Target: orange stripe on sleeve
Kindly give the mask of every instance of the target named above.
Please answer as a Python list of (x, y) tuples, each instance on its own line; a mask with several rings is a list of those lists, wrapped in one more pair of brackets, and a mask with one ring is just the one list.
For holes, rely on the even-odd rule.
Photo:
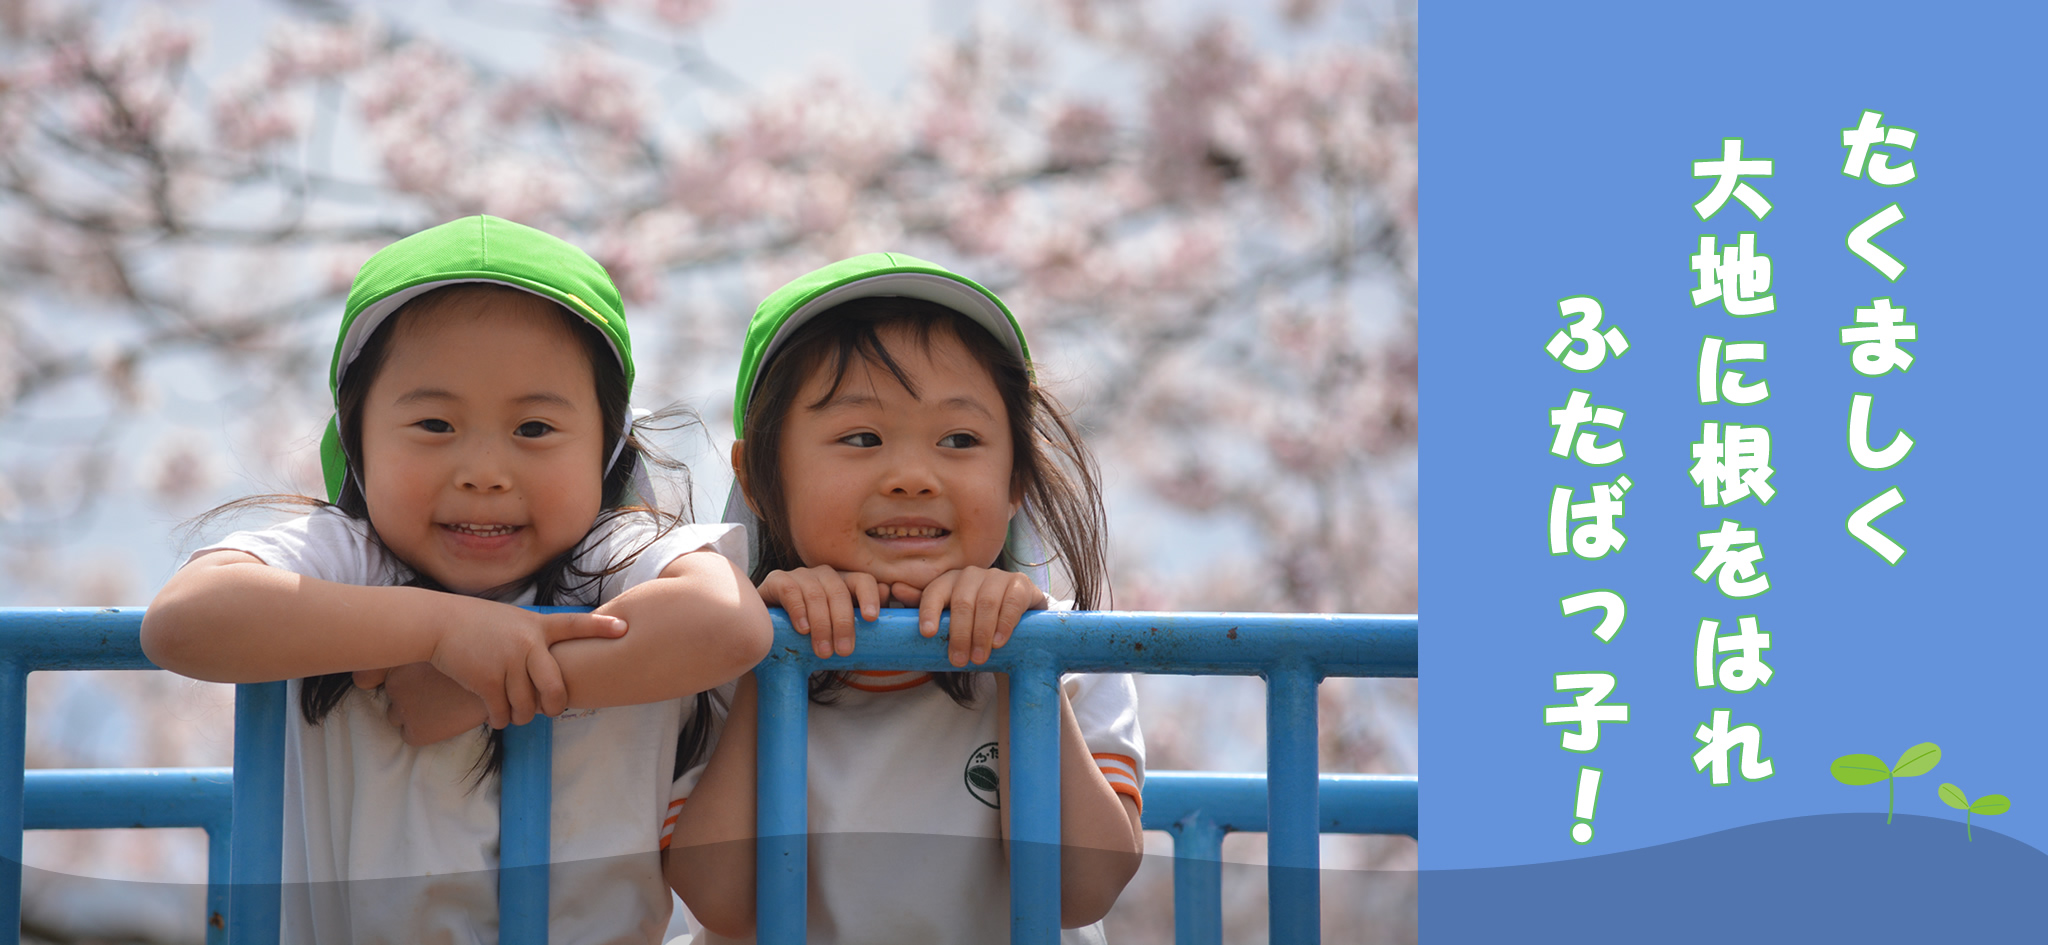
[(930, 673), (918, 673), (903, 679), (895, 673), (888, 673), (889, 677), (897, 677), (898, 681), (887, 683), (862, 683), (848, 677), (846, 684), (850, 688), (865, 692), (890, 692), (906, 690), (922, 685), (932, 678)]
[[(1114, 791), (1131, 797), (1142, 814), (1143, 798), (1141, 793), (1135, 785), (1117, 780), (1111, 780), (1110, 785)], [(666, 837), (663, 844), (666, 845)]]

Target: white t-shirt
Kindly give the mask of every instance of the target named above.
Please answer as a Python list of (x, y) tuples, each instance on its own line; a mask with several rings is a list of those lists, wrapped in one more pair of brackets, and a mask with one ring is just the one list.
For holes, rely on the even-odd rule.
[[(858, 672), (824, 704), (813, 703), (809, 710), (808, 779), (809, 852), (808, 941), (814, 945), (925, 942), (1004, 942), (1009, 936), (1009, 874), (996, 795), (997, 767), (996, 685), (992, 674), (975, 675), (975, 708), (960, 707), (923, 672)], [(1068, 674), (1061, 679), (1087, 745), (1112, 789), (1141, 801), (1144, 751), (1133, 680), (1126, 674)], [(1062, 933), (1065, 945), (1103, 942), (1100, 923)], [(697, 778), (694, 770), (677, 782), (678, 797), (685, 797)], [(712, 943), (733, 942), (706, 931), (699, 938)]]
[[(307, 725), (299, 709), (299, 680), (288, 685), (290, 716), (285, 742), (282, 941), (490, 944), (497, 940), (498, 778), (478, 782), (475, 772), (488, 740), (483, 729), (424, 747), (407, 746), (386, 718), (383, 694), (352, 689), (320, 725)], [(555, 720), (550, 887), (552, 943), (658, 942), (670, 914), (670, 896), (660, 870), (657, 840), (671, 795), (677, 738), (695, 700), (680, 699), (647, 705), (571, 710)], [(273, 567), (326, 581), (366, 586), (402, 583), (404, 568), (367, 537), (365, 524), (330, 508), (268, 528), (234, 533), (198, 552), (237, 549)], [(561, 603), (595, 607), (656, 576), (678, 556), (709, 547), (742, 564), (746, 561), (745, 531), (732, 525), (679, 525), (662, 535), (652, 515), (627, 513), (578, 545), (578, 566), (597, 571), (644, 547), (632, 564), (590, 587), (569, 589)], [(531, 590), (515, 603), (531, 603)]]

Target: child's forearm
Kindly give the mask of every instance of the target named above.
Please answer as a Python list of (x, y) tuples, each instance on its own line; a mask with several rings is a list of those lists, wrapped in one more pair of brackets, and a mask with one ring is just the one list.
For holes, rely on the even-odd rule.
[[(1061, 926), (1069, 929), (1090, 925), (1105, 916), (1142, 862), (1143, 840), (1137, 803), (1113, 790), (1096, 765), (1062, 685), (1060, 689)], [(1009, 685), (1007, 675), (998, 676), (999, 784), (1009, 786)], [(1010, 803), (1003, 804), (1003, 831), (1008, 839)]]
[(666, 881), (705, 927), (727, 938), (749, 935), (755, 924), (755, 849), (758, 707), (754, 677), (750, 674), (741, 677), (721, 738), (703, 774), (680, 811), (663, 864)]
[(568, 640), (549, 648), (561, 669), (571, 707), (587, 708), (660, 702), (713, 688), (745, 673), (765, 656), (773, 635), (766, 609), (750, 582), (722, 555), (706, 550), (679, 556), (664, 569), (660, 578), (631, 589), (597, 610), (626, 620), (629, 630), (620, 638)]
[(453, 609), (503, 606), (416, 588), (355, 586), (327, 582), (270, 567), (244, 552), (221, 551), (204, 556), (177, 572), (147, 608), (141, 631), (143, 651), (157, 666), (194, 678), (227, 683), (262, 682), (426, 661), (433, 656), (441, 627)]

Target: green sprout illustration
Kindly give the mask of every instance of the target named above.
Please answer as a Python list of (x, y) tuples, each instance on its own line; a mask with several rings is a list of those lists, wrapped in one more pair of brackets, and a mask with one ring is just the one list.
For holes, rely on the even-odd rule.
[(1913, 746), (1904, 751), (1895, 765), (1888, 766), (1877, 756), (1866, 754), (1849, 754), (1836, 759), (1831, 764), (1831, 773), (1839, 781), (1847, 785), (1856, 786), (1886, 782), (1888, 787), (1887, 824), (1891, 824), (1896, 792), (1894, 779), (1922, 775), (1933, 769), (1940, 762), (1941, 750), (1935, 743), (1929, 742)]
[(1938, 790), (1941, 800), (1949, 806), (1966, 811), (1966, 840), (1973, 840), (1971, 820), (1975, 814), (1995, 815), (2007, 812), (2011, 806), (2008, 798), (2002, 795), (1986, 795), (1973, 802), (1969, 801), (1962, 789), (1953, 784), (1943, 783)]

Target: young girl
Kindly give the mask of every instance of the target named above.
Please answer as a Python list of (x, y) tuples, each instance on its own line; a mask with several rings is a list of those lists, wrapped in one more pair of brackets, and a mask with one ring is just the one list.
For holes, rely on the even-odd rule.
[[(141, 631), (144, 650), (158, 665), (196, 678), (237, 683), (287, 679), (297, 721), (285, 733), (284, 942), (495, 942), (498, 785), (503, 725), (555, 714), (550, 939), (559, 942), (658, 941), (670, 912), (654, 837), (665, 815), (690, 695), (736, 677), (764, 656), (770, 637), (765, 607), (726, 552), (744, 560), (744, 534), (729, 526), (691, 527), (626, 503), (641, 453), (630, 427), (631, 348), (616, 289), (597, 262), (557, 238), (500, 219), (473, 216), (418, 233), (383, 249), (363, 265), (350, 294), (330, 378), (338, 409), (323, 446), (330, 503), (273, 528), (235, 533), (195, 553), (152, 602)], [(538, 615), (514, 604), (596, 605), (593, 614)], [(397, 704), (351, 683), (355, 682), (413, 694)]]
[[(977, 284), (931, 264), (892, 253), (852, 258), (801, 277), (763, 301), (750, 325), (737, 392), (734, 463), (744, 502), (728, 507), (728, 518), (758, 516), (760, 548), (753, 572), (766, 603), (784, 608), (822, 657), (854, 651), (854, 613), (873, 621), (881, 605), (917, 607), (927, 637), (950, 607), (949, 655), (954, 666), (984, 663), (1028, 609), (1047, 607), (1046, 594), (1023, 570), (1043, 563), (1031, 535), (1041, 529), (1071, 577), (1079, 607), (1095, 607), (1103, 568), (1103, 516), (1091, 461), (1059, 406), (1033, 383), (1024, 338), (1002, 303)], [(1003, 941), (1010, 914), (1002, 783), (1007, 755), (1007, 682), (989, 673), (829, 672), (813, 677), (809, 734), (809, 942)], [(1129, 676), (1067, 676), (1061, 698), (1062, 926), (1097, 924), (1136, 870), (1142, 851), (1139, 812), (1143, 749)], [(741, 680), (727, 724), (706, 769), (679, 810), (666, 875), (715, 941), (750, 937), (755, 918), (754, 849), (757, 703), (751, 675)], [(1068, 932), (1068, 941), (1100, 941), (1099, 926)]]

